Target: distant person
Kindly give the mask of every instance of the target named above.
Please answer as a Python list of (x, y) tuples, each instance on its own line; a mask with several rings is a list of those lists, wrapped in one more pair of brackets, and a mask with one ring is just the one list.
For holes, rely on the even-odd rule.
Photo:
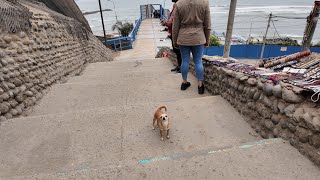
[(181, 60), (182, 62), (180, 50), (176, 47), (174, 46), (172, 38), (172, 34), (173, 22), (175, 13), (176, 1), (177, 2), (179, 1), (177, 0), (172, 0), (173, 3), (175, 3), (173, 6), (173, 8), (170, 14), (170, 16), (168, 20), (167, 21), (163, 21), (162, 24), (162, 25), (167, 26), (169, 35), (168, 37), (171, 39), (173, 50), (176, 54), (177, 58), (177, 67), (176, 67), (170, 70), (173, 72), (181, 73), (180, 69), (181, 65)]
[(189, 67), (190, 57), (190, 52), (192, 52), (194, 62), (198, 81), (198, 94), (204, 94), (204, 86), (203, 81), (204, 71), (202, 62), (202, 58), (204, 47), (208, 47), (209, 42), (210, 40), (211, 24), (210, 9), (208, 0), (180, 0), (176, 4), (175, 10), (175, 14), (173, 24), (173, 42), (175, 47), (179, 47), (182, 57), (182, 62), (181, 69), (183, 81), (181, 85), (181, 90), (186, 90), (191, 84), (187, 79)]

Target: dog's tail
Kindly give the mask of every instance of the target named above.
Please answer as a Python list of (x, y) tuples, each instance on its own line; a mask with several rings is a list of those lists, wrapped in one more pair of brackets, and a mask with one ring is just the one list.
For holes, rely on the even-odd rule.
[(167, 111), (167, 106), (160, 106), (158, 109), (158, 110), (165, 109), (166, 113)]

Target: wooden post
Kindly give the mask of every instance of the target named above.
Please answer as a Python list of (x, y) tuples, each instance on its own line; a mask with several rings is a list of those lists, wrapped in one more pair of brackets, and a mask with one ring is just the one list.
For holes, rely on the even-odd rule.
[(230, 5), (229, 15), (227, 29), (227, 34), (225, 40), (224, 53), (223, 57), (226, 58), (228, 58), (230, 54), (230, 50), (232, 34), (234, 21), (235, 14), (236, 10), (237, 0), (231, 0)]
[(98, 0), (99, 4), (101, 18), (103, 30), (103, 36), (105, 41), (104, 45), (105, 43), (105, 47), (107, 45), (107, 41), (106, 37), (105, 28), (103, 16), (101, 5), (101, 1), (99, 0)]

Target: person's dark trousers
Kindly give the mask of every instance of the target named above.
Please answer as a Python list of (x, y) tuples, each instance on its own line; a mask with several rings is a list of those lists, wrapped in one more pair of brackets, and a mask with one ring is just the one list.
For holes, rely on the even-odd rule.
[(176, 54), (178, 63), (178, 65), (174, 70), (173, 68), (173, 72), (175, 70), (180, 72), (180, 69), (182, 61), (180, 50), (180, 49), (175, 48), (172, 40), (172, 35), (170, 35), (169, 38), (171, 39), (173, 50)]

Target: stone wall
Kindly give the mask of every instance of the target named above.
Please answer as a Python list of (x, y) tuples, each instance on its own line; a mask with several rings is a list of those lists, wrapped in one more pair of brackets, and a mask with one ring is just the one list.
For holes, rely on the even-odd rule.
[[(208, 62), (204, 62), (205, 76), (204, 78), (207, 91), (214, 95), (220, 95), (225, 99), (236, 109), (241, 113), (249, 124), (264, 138), (282, 138), (289, 141), (291, 145), (295, 147), (303, 154), (312, 160), (315, 164), (320, 165), (320, 104), (311, 102), (309, 93), (303, 93), (302, 89), (289, 85), (291, 84), (282, 83), (275, 85), (271, 82), (264, 79), (257, 78), (248, 76), (248, 75), (213, 65)], [(169, 58), (173, 63), (177, 63), (174, 54), (171, 50)], [(194, 64), (190, 62), (190, 71), (195, 74)]]
[[(112, 51), (104, 46), (95, 36), (82, 27), (82, 24), (71, 18), (66, 17), (48, 9), (44, 6), (22, 1), (12, 1), (0, 0), (0, 11), (1, 21), (7, 24), (0, 24), (0, 121), (4, 121), (13, 117), (21, 115), (25, 109), (35, 104), (43, 95), (46, 90), (52, 85), (60, 81), (65, 81), (68, 77), (80, 74), (89, 62), (110, 61), (114, 58)], [(22, 7), (26, 7), (29, 12), (25, 14), (31, 14), (29, 21), (22, 24), (11, 22), (15, 20), (11, 16), (18, 10), (27, 11)]]

